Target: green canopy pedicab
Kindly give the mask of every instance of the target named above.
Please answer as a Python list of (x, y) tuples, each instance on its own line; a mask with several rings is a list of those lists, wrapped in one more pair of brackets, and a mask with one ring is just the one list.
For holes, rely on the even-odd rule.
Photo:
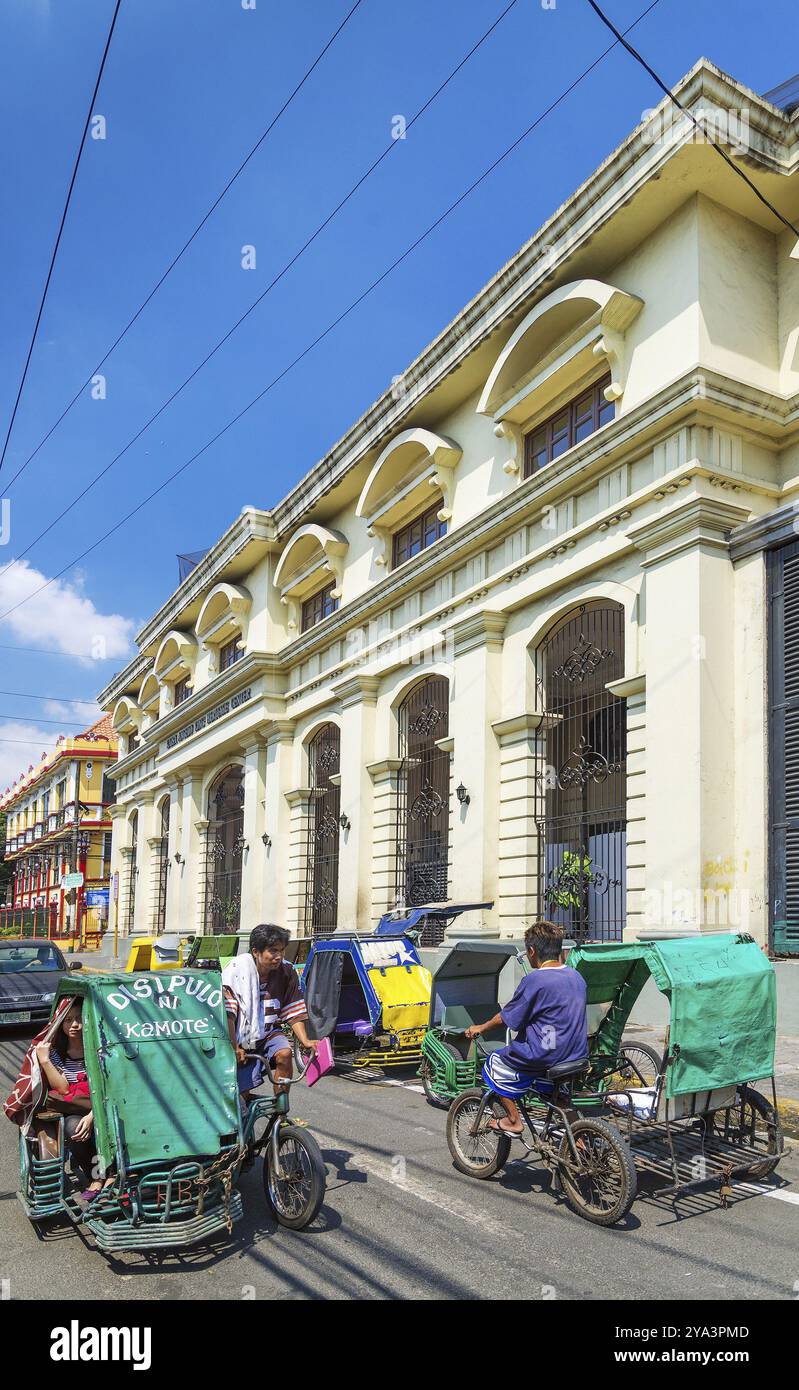
[[(773, 967), (755, 941), (745, 932), (646, 937), (630, 943), (590, 943), (573, 948), (567, 962), (586, 979), (589, 1014), (589, 1056), (552, 1067), (546, 1077), (552, 1089), (548, 1096), (532, 1090), (520, 1105), (526, 1126), (523, 1147), (543, 1160), (572, 1209), (595, 1224), (610, 1225), (624, 1219), (636, 1195), (639, 1174), (646, 1174), (671, 1196), (703, 1183), (716, 1180), (724, 1204), (734, 1177), (764, 1179), (778, 1165), (784, 1142), (777, 1111), (774, 1066), (776, 1030), (776, 985)], [(474, 1177), (490, 1178), (506, 1164), (514, 1141), (489, 1126), (490, 1119), (503, 1113), (497, 1097), (479, 1079), (451, 1101), (446, 1136), (457, 1169)], [(623, 1038), (633, 1007), (649, 977), (670, 1003), (670, 1020), (663, 1056)], [(755, 1087), (767, 1081), (769, 1097)]]
[[(289, 1092), (254, 1097), (242, 1113), (238, 1091), (236, 1058), (229, 1036), (219, 975), (209, 970), (181, 970), (175, 974), (98, 975), (63, 980), (53, 1007), (52, 1022), (75, 1000), (82, 1003), (84, 1049), (100, 1177), (109, 1176), (108, 1184), (90, 1205), (79, 1199), (76, 1182), (68, 1176), (63, 1114), (49, 1112), (45, 1096), (26, 1132), (20, 1131), (20, 1201), (33, 1223), (64, 1215), (84, 1230), (104, 1252), (181, 1248), (232, 1228), (243, 1212), (237, 1184), (242, 1169), (263, 1153), (263, 1186), (266, 1203), (280, 1224), (300, 1230), (315, 1218), (325, 1194), (325, 1166), (314, 1137), (289, 1121)], [(35, 1134), (36, 1120), (57, 1125), (57, 1157), (41, 1157)]]

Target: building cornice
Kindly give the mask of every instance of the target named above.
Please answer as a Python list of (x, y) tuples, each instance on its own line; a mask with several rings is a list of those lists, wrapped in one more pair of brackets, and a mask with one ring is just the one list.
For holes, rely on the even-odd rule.
[[(409, 420), (419, 400), (436, 387), (503, 324), (512, 320), (522, 306), (528, 307), (542, 286), (629, 200), (631, 196), (685, 146), (694, 143), (694, 128), (686, 121), (682, 135), (673, 125), (667, 140), (652, 141), (652, 125), (673, 109), (665, 97), (536, 233), (408, 367), (401, 377), (402, 393), (389, 388), (272, 511), (279, 536), (283, 536), (365, 456)], [(696, 109), (707, 103), (735, 112), (746, 109), (748, 121), (746, 162), (751, 169), (788, 176), (799, 166), (798, 125), (777, 108), (702, 57), (674, 88), (685, 108)]]
[(783, 544), (799, 539), (799, 506), (795, 501), (769, 513), (745, 522), (734, 530), (730, 537), (730, 554), (733, 562), (739, 561), (753, 554), (772, 549)]

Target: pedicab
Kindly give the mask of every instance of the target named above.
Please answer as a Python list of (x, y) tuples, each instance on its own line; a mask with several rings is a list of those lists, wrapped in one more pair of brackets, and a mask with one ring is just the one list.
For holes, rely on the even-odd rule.
[[(481, 1074), (486, 1054), (507, 1044), (508, 1036), (504, 1028), (493, 1029), (471, 1042), (464, 1037), (465, 1028), (485, 1023), (497, 1014), (502, 1002), (509, 999), (519, 978), (530, 970), (525, 951), (512, 941), (488, 940), (467, 940), (453, 943), (432, 974), (429, 1026), (422, 1043), (422, 1060), (419, 1073), (429, 1103), (439, 1108), (448, 1109), (453, 1100), (466, 1089), (482, 1085)], [(616, 1077), (637, 1086), (654, 1079), (662, 1062), (659, 1052), (647, 1044), (626, 1037), (618, 1050), (616, 1061)], [(575, 943), (564, 940), (564, 951), (568, 953)], [(530, 1104), (541, 1103), (531, 1096)]]
[[(589, 1038), (589, 1056), (554, 1066), (519, 1106), (525, 1123), (521, 1149), (538, 1156), (575, 1213), (606, 1227), (624, 1219), (636, 1197), (639, 1172), (660, 1185), (660, 1193), (675, 1196), (701, 1183), (716, 1182), (724, 1206), (734, 1177), (763, 1179), (778, 1165), (784, 1142), (777, 1111), (774, 1066), (776, 1030), (776, 988), (773, 968), (753, 938), (744, 932), (642, 938), (632, 943), (590, 943), (574, 948), (567, 963), (586, 978), (588, 1006), (597, 1022)], [(480, 1085), (466, 1090), (451, 1103), (446, 1134), (456, 1168), (473, 1177), (490, 1178), (506, 1164), (514, 1140), (491, 1127), (490, 1120), (504, 1114), (498, 1097)], [(625, 1057), (623, 1032), (638, 996), (649, 977), (670, 1003), (670, 1022), (663, 1054), (653, 1081)], [(770, 1084), (770, 1101), (754, 1084), (765, 1081)]]
[[(60, 986), (51, 1017), (51, 1031), (73, 1001), (81, 1000), (85, 1054), (99, 1172), (107, 1184), (90, 1204), (79, 1197), (76, 1176), (68, 1174), (63, 1116), (43, 1099), (27, 1132), (20, 1131), (20, 1202), (34, 1224), (65, 1215), (104, 1252), (174, 1249), (190, 1245), (231, 1229), (243, 1212), (238, 1182), (241, 1171), (263, 1153), (263, 1188), (267, 1206), (281, 1225), (300, 1230), (315, 1218), (325, 1192), (325, 1166), (315, 1139), (289, 1120), (289, 1092), (254, 1097), (242, 1115), (238, 1093), (236, 1059), (229, 1037), (221, 987), (214, 975), (199, 970), (168, 975), (141, 975), (131, 983), (122, 976), (96, 974), (87, 979), (71, 979)], [(57, 1126), (57, 1157), (41, 1157), (35, 1132), (37, 1119)], [(257, 1122), (267, 1122), (256, 1137)]]
[[(429, 1022), (431, 974), (421, 961), (418, 947), (429, 935), (440, 941), (448, 924), (465, 912), (492, 906), (488, 904), (444, 902), (385, 912), (373, 934), (338, 931), (329, 938), (313, 938), (301, 978), (312, 1033), (318, 1038), (331, 1038), (336, 1063), (355, 1068), (405, 1066), (420, 1062), (422, 1042)], [(300, 1043), (294, 1043), (298, 1064), (306, 1058)]]
[[(226, 964), (247, 947), (238, 935), (209, 934), (188, 938), (190, 943), (186, 960), (186, 967), (198, 969), (215, 969), (222, 970)], [(283, 958), (294, 966), (297, 972), (301, 976), (310, 948), (312, 939), (307, 937), (291, 938), (285, 948)]]

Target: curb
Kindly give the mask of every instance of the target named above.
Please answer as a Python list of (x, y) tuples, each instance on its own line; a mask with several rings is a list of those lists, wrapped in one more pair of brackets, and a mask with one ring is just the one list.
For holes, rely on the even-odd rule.
[(799, 1102), (791, 1100), (777, 1100), (777, 1109), (784, 1135), (793, 1139), (799, 1139)]

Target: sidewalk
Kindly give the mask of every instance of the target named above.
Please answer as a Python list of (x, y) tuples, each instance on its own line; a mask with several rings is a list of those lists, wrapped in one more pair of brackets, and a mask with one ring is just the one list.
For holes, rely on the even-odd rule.
[[(795, 1139), (799, 1139), (799, 1036), (778, 1034), (776, 1043), (775, 1076), (778, 1109), (784, 1133)], [(630, 1023), (625, 1030), (625, 1036), (635, 1036), (662, 1051), (664, 1041), (664, 1031), (655, 1027)], [(764, 1084), (758, 1088), (769, 1094), (769, 1088)]]

